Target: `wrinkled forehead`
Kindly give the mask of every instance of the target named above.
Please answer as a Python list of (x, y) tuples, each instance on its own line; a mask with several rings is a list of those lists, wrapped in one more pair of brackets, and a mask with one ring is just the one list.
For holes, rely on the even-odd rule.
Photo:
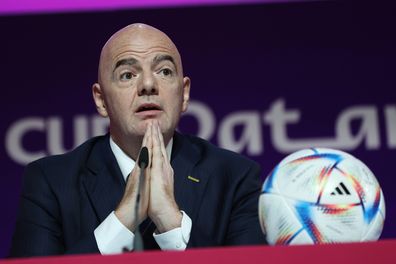
[(117, 60), (124, 56), (124, 57), (136, 55), (143, 57), (152, 55), (155, 53), (160, 53), (170, 55), (174, 60), (177, 67), (182, 71), (182, 65), (180, 55), (175, 45), (167, 35), (161, 31), (148, 25), (137, 24), (133, 24), (122, 29), (114, 34), (107, 42), (104, 46), (101, 53), (99, 69), (99, 73), (114, 66)]

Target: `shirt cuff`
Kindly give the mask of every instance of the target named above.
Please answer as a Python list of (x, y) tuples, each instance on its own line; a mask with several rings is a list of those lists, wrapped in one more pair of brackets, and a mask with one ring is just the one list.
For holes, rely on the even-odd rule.
[(111, 254), (116, 254), (121, 253), (127, 250), (129, 251), (133, 249), (134, 234), (120, 222), (113, 211), (94, 231), (94, 235), (100, 252), (102, 255)]
[(158, 234), (153, 233), (153, 237), (161, 249), (162, 250), (179, 250), (181, 251), (186, 249), (190, 236), (192, 226), (192, 222), (189, 216), (182, 210), (182, 216), (181, 227), (176, 228), (171, 230), (164, 233)]

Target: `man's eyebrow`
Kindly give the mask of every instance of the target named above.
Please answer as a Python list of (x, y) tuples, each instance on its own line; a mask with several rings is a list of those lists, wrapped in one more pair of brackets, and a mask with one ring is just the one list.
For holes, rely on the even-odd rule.
[(163, 55), (159, 55), (155, 56), (153, 60), (154, 64), (157, 64), (163, 61), (168, 61), (172, 62), (175, 66), (176, 67), (175, 61), (173, 57), (169, 55), (165, 55), (165, 54)]
[(125, 58), (127, 59), (122, 59), (116, 62), (116, 64), (113, 70), (113, 72), (120, 66), (124, 65), (128, 65), (133, 66), (131, 65), (137, 64), (137, 60), (133, 58)]

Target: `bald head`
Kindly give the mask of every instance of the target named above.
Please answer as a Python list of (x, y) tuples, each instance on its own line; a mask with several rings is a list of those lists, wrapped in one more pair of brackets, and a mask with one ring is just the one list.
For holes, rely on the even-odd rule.
[(145, 55), (149, 52), (154, 50), (157, 51), (163, 51), (171, 54), (173, 60), (180, 74), (183, 75), (181, 58), (176, 46), (166, 34), (158, 29), (146, 24), (138, 23), (131, 24), (121, 29), (111, 36), (102, 49), (100, 57), (98, 79), (99, 77), (99, 83), (102, 83), (105, 74), (109, 74), (109, 71), (113, 70), (119, 58), (128, 56), (128, 52), (133, 52), (139, 54)]

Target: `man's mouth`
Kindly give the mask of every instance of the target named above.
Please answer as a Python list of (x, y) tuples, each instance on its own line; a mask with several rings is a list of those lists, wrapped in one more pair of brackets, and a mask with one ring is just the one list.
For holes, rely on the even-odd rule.
[(147, 111), (158, 110), (162, 110), (159, 105), (150, 103), (151, 104), (142, 104), (141, 107), (140, 105), (136, 111), (137, 113)]
[(162, 112), (162, 110), (160, 106), (156, 104), (150, 103), (146, 103), (148, 104), (143, 104), (139, 106), (135, 112), (137, 115), (141, 115), (145, 116), (147, 115), (151, 116), (156, 115), (161, 112)]

